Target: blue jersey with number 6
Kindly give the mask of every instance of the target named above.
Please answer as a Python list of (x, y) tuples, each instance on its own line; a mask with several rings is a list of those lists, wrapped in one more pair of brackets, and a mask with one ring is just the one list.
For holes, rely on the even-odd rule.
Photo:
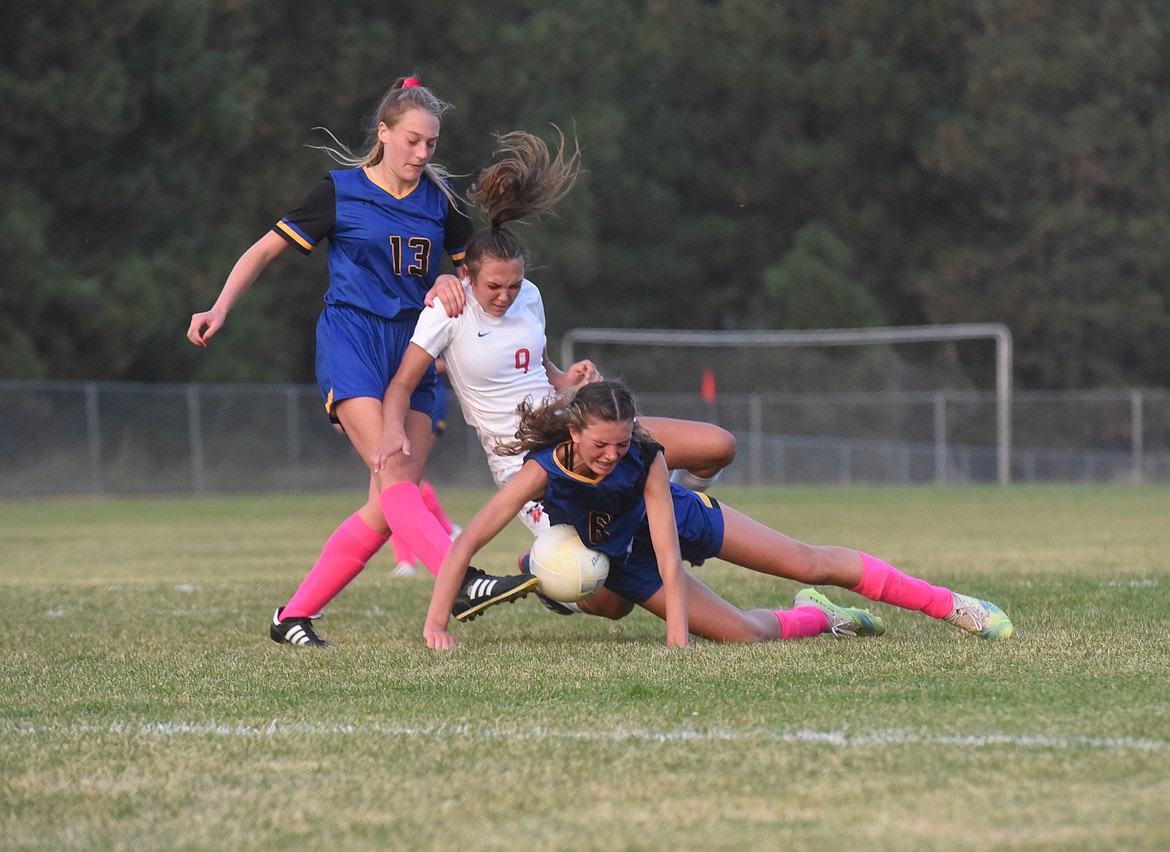
[[(536, 461), (549, 475), (543, 501), (544, 509), (551, 525), (572, 524), (586, 547), (605, 553), (612, 561), (623, 562), (646, 513), (644, 491), (650, 463), (661, 448), (658, 444), (633, 442), (614, 470), (603, 478), (573, 472), (557, 453), (557, 447), (531, 452), (526, 458)], [(567, 441), (563, 446), (567, 455), (573, 445)]]

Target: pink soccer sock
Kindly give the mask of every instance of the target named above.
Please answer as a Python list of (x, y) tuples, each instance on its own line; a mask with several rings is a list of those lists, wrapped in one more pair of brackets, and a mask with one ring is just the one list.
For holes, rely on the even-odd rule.
[(932, 585), (924, 580), (907, 575), (887, 563), (868, 554), (859, 552), (862, 562), (862, 580), (851, 590), (871, 600), (880, 601), (911, 610), (921, 611), (934, 618), (944, 618), (954, 610), (953, 593), (948, 589)]
[(307, 617), (317, 614), (355, 577), (362, 571), (368, 561), (384, 544), (387, 537), (369, 527), (356, 512), (340, 525), (327, 541), (316, 563), (283, 610), (282, 618)]
[(415, 560), (414, 554), (404, 543), (400, 535), (392, 534), (390, 540), (396, 564), (413, 564)]
[(423, 480), (419, 486), (420, 493), (425, 506), (439, 522), (449, 537), (454, 528), (454, 524), (447, 515), (435, 490), (429, 481)]
[(806, 638), (818, 635), (828, 630), (830, 625), (827, 615), (817, 607), (809, 606), (803, 606), (788, 610), (773, 611), (780, 623), (782, 640)]
[(424, 504), (418, 486), (411, 481), (393, 484), (380, 493), (380, 502), (386, 519), (395, 535), (401, 536), (403, 542), (433, 575), (437, 575), (443, 559), (451, 546), (451, 540), (439, 522)]

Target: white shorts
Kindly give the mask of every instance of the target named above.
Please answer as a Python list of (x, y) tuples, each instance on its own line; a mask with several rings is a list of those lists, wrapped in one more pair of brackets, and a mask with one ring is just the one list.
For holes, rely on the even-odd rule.
[[(504, 456), (488, 451), (487, 458), (490, 471), (497, 486), (501, 487), (523, 467), (523, 458), (519, 456)], [(517, 515), (535, 537), (551, 527), (541, 504), (530, 500)]]

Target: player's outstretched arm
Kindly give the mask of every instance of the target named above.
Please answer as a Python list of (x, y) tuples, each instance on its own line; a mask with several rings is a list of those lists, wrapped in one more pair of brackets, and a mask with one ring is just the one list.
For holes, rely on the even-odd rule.
[(670, 491), (668, 470), (662, 455), (658, 454), (651, 466), (644, 490), (648, 526), (663, 583), (667, 644), (671, 646), (686, 647), (689, 642), (689, 629), (687, 595), (687, 580), (683, 569), (673, 502)]
[(227, 278), (219, 296), (210, 310), (193, 314), (186, 337), (195, 345), (205, 349), (208, 342), (222, 327), (230, 310), (267, 266), (288, 247), (288, 243), (275, 232), (269, 231), (248, 249), (237, 261)]
[(423, 631), (424, 638), (429, 648), (438, 650), (453, 649), (458, 645), (447, 630), (452, 606), (467, 573), (471, 560), (477, 552), (503, 530), (529, 500), (539, 499), (543, 494), (548, 481), (546, 472), (535, 462), (529, 461), (498, 491), (487, 502), (467, 524), (456, 538), (443, 561), (436, 579)]
[(556, 391), (561, 392), (603, 379), (593, 362), (586, 360), (576, 362), (563, 372), (549, 358), (546, 350), (542, 356), (543, 363), (550, 382)]

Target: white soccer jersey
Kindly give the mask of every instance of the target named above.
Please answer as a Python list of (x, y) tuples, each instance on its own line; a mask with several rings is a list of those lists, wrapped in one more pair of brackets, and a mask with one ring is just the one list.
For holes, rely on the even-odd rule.
[(527, 397), (538, 403), (555, 393), (543, 364), (546, 339), (543, 302), (538, 288), (525, 278), (517, 298), (502, 317), (494, 317), (486, 313), (474, 298), (469, 285), (465, 285), (466, 306), (461, 316), (450, 318), (437, 298), (435, 306), (423, 309), (411, 341), (434, 357), (443, 356), (449, 381), (460, 403), (465, 421), (474, 428), (486, 453), (493, 477), (502, 486), (523, 464), (521, 456), (499, 456), (494, 451), (498, 440), (513, 440), (518, 424), (517, 405)]

